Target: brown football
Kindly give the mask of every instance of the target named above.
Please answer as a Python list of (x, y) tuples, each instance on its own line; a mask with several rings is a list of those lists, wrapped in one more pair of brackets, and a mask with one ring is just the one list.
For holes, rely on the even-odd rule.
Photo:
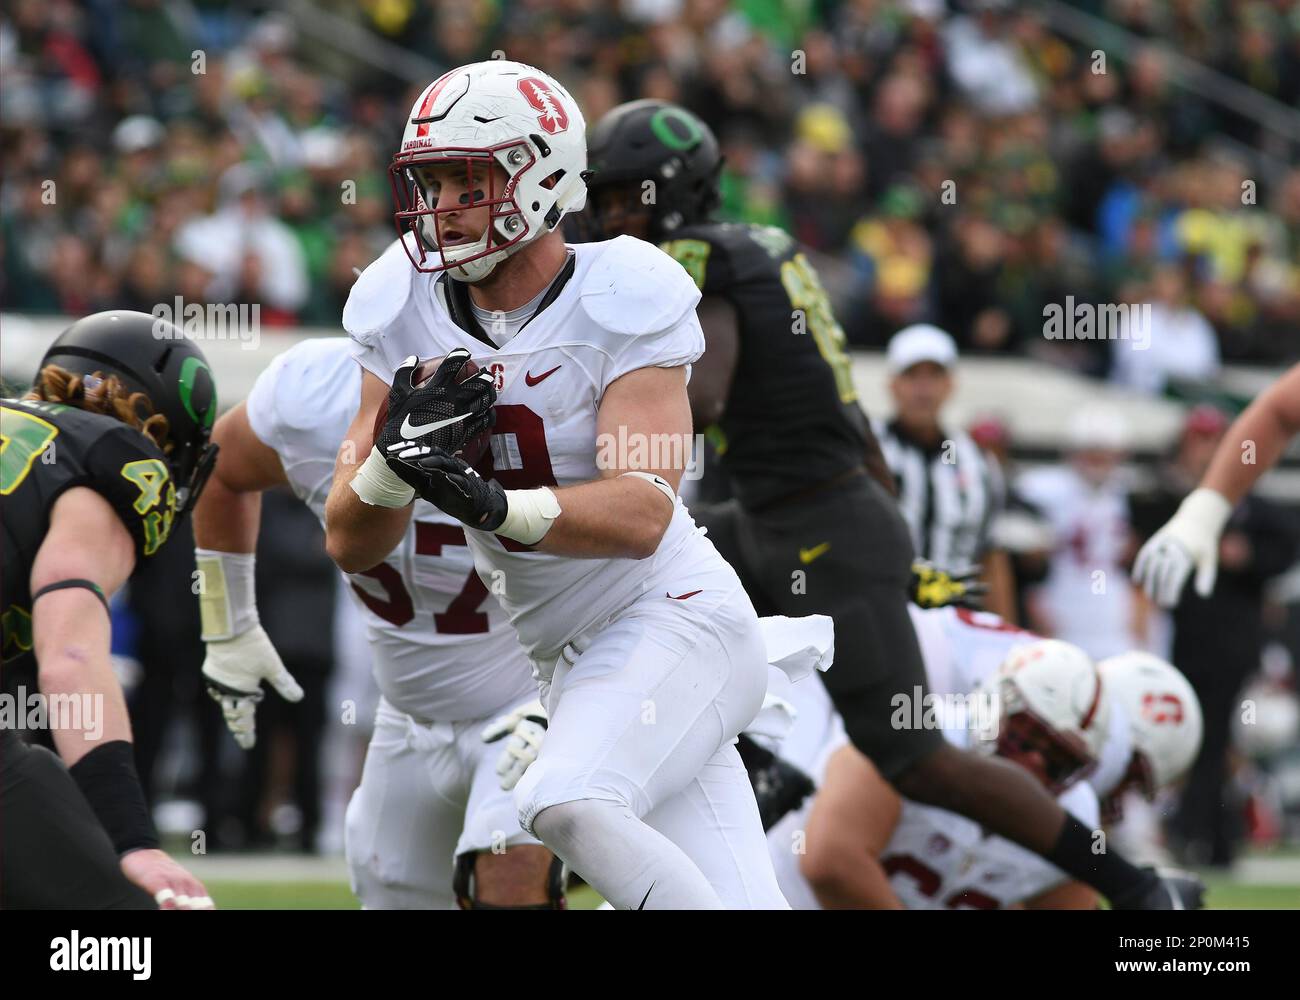
[[(476, 465), (488, 448), (490, 441), (490, 431), (486, 431), (468, 441), (458, 454), (471, 465)], [(423, 360), (418, 364), (414, 377), (415, 386), (420, 387), (426, 384), (434, 375), (443, 360), (442, 356)], [(388, 400), (385, 396), (377, 413), (372, 429), (372, 441), (377, 440), (387, 419), (388, 413)], [(460, 371), (456, 381), (461, 384), (476, 374), (482, 369), (472, 360), (468, 360)]]

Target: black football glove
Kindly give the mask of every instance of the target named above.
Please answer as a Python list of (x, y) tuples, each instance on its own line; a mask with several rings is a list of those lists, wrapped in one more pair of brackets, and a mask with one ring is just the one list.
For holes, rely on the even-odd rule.
[(1112, 908), (1118, 910), (1192, 910), (1204, 908), (1205, 886), (1200, 877), (1193, 873), (1175, 869), (1144, 867), (1142, 871), (1145, 880), (1111, 900)]
[(396, 370), (388, 399), (388, 416), (375, 444), (385, 458), (416, 445), (441, 449), (453, 454), (461, 450), (469, 440), (493, 426), (496, 395), (491, 374), (485, 369), (461, 383), (455, 380), (470, 358), (470, 351), (458, 347), (448, 354), (432, 377), (422, 386), (414, 386), (413, 379), (419, 364), (418, 358), (411, 356)]
[(937, 568), (922, 560), (916, 560), (912, 565), (912, 571), (908, 590), (910, 600), (921, 608), (931, 609), (949, 606), (954, 606), (975, 610), (983, 610), (983, 596), (987, 591), (987, 585), (978, 580), (980, 568), (975, 566), (951, 573)]
[(764, 831), (768, 831), (787, 814), (799, 808), (805, 799), (817, 790), (813, 781), (794, 764), (777, 756), (748, 737), (744, 732), (737, 737), (737, 749), (748, 774), (758, 807)]
[(407, 449), (388, 456), (386, 460), (390, 468), (422, 498), (471, 527), (494, 532), (504, 521), (509, 506), (505, 492), (496, 480), (485, 480), (464, 460), (441, 449), (412, 444)]

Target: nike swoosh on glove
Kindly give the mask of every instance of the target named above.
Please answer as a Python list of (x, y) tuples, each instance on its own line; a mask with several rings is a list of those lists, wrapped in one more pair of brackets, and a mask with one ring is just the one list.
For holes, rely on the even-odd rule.
[(496, 480), (485, 480), (464, 460), (441, 449), (414, 445), (386, 459), (390, 468), (422, 498), (471, 527), (486, 531), (494, 531), (504, 522), (508, 509), (508, 502), (505, 492)]
[(499, 756), (496, 769), (498, 774), (501, 788), (506, 791), (512, 790), (532, 763), (537, 759), (548, 725), (548, 715), (540, 701), (534, 701), (517, 707), (510, 712), (496, 718), (483, 729), (481, 736), (484, 743), (492, 743), (508, 737), (507, 741)]
[(493, 377), (486, 369), (461, 382), (457, 382), (458, 375), (470, 359), (470, 352), (462, 347), (449, 352), (432, 377), (418, 387), (413, 382), (420, 360), (414, 356), (408, 357), (395, 372), (388, 399), (388, 415), (375, 445), (385, 458), (401, 449), (417, 445), (440, 448), (450, 453), (459, 452), (468, 441), (490, 428), (496, 419), (492, 407), (496, 399)]
[(207, 642), (202, 673), (207, 682), (208, 693), (221, 706), (226, 723), (239, 746), (246, 751), (255, 745), (255, 710), (263, 695), (261, 681), (268, 681), (282, 697), (291, 702), (301, 701), (303, 690), (284, 665), (262, 627), (258, 625), (232, 639)]

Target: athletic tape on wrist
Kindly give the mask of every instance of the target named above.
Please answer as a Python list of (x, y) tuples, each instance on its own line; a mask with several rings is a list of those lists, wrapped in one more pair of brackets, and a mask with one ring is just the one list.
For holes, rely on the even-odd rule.
[(255, 554), (223, 552), (198, 548), (195, 552), (200, 587), (201, 637), (204, 642), (231, 640), (260, 624), (255, 594)]
[(507, 512), (504, 520), (494, 533), (527, 544), (534, 544), (542, 539), (550, 529), (552, 523), (561, 514), (561, 508), (555, 495), (547, 486), (534, 489), (505, 491), (507, 502)]
[(351, 488), (365, 504), (389, 508), (400, 508), (412, 503), (415, 490), (394, 473), (376, 446), (372, 450), (351, 481)]

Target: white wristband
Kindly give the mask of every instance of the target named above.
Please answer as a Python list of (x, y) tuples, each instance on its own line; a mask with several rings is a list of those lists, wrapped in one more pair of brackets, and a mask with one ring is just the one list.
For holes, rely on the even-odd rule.
[(1229, 500), (1217, 491), (1206, 487), (1199, 487), (1191, 492), (1181, 503), (1176, 516), (1204, 532), (1207, 538), (1217, 540), (1232, 513), (1233, 507)]
[(550, 529), (552, 523), (561, 513), (560, 505), (554, 494), (548, 487), (526, 490), (505, 490), (508, 505), (505, 520), (493, 533), (511, 538), (525, 544), (534, 544), (542, 539)]
[(358, 469), (350, 484), (352, 489), (363, 502), (370, 505), (391, 508), (405, 507), (414, 500), (414, 489), (394, 473), (376, 447), (372, 447), (372, 451)]
[(649, 483), (661, 492), (675, 508), (677, 499), (677, 495), (669, 483), (661, 477), (650, 473), (639, 471), (632, 471), (623, 474), (618, 478), (633, 477), (639, 478)]
[(255, 595), (255, 556), (251, 554), (224, 552), (199, 548), (195, 552), (198, 575), (202, 638), (206, 642), (230, 640), (250, 630), (260, 624)]

